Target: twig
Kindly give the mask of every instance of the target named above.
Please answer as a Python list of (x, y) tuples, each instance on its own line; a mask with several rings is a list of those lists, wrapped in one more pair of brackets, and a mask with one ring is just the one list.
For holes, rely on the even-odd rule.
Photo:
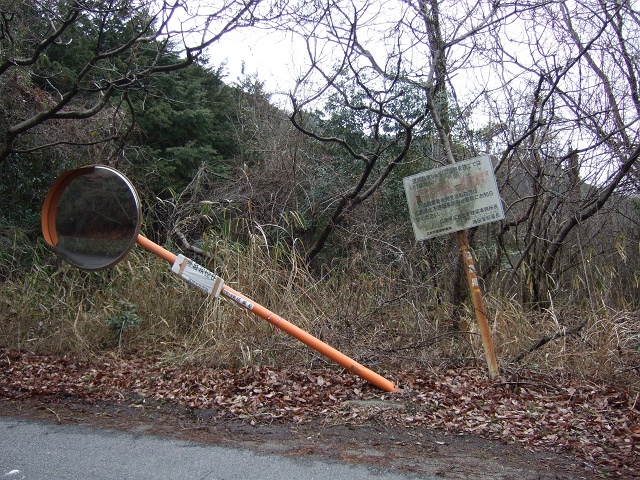
[(210, 252), (205, 251), (189, 243), (184, 234), (177, 229), (173, 231), (180, 241), (183, 247), (186, 249), (203, 256), (211, 260), (215, 260), (215, 255)]
[(60, 424), (62, 423), (60, 418), (58, 414), (52, 409), (47, 407), (46, 410), (54, 414), (56, 417), (58, 424)]
[(579, 333), (582, 328), (587, 324), (588, 320), (586, 319), (575, 327), (571, 329), (565, 329), (554, 334), (553, 335), (544, 337), (540, 339), (533, 345), (528, 349), (517, 356), (514, 360), (515, 364), (516, 363), (520, 362), (524, 357), (545, 345), (550, 342), (559, 338), (563, 338), (569, 336)]

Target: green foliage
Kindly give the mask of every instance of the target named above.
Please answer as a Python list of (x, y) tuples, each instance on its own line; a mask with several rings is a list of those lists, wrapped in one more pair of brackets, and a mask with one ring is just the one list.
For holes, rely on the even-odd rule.
[(26, 161), (18, 155), (13, 155), (8, 161), (4, 162), (0, 171), (0, 210), (2, 214), (1, 221), (7, 224), (21, 225), (30, 231), (37, 227), (40, 220), (40, 213), (42, 206), (42, 201), (48, 189), (55, 179), (58, 173), (45, 163), (42, 157), (37, 161)]
[(188, 68), (157, 78), (147, 92), (136, 95), (135, 102), (138, 110), (137, 119), (141, 132), (137, 141), (144, 151), (132, 163), (135, 174), (146, 177), (144, 182), (157, 194), (167, 188), (181, 190), (189, 183), (202, 165), (222, 176), (229, 171), (225, 161), (233, 157), (237, 149), (232, 132), (231, 118), (234, 105), (233, 98), (234, 90), (223, 83), (219, 72), (195, 63)]
[[(4, 62), (13, 55), (19, 52), (26, 51), (32, 51), (40, 42), (39, 40), (42, 34), (52, 27), (45, 17), (36, 2), (22, 1), (14, 1), (8, 2), (3, 0), (0, 4), (0, 9), (3, 14), (3, 19), (6, 23), (3, 24), (0, 37), (0, 63)], [(12, 29), (5, 33), (5, 29), (8, 25), (10, 19)]]
[[(135, 31), (139, 31), (148, 19), (148, 9), (133, 8), (127, 0), (113, 2), (107, 14), (101, 2), (94, 2), (94, 9), (90, 4), (85, 4), (85, 8), (78, 18), (64, 33), (59, 40), (48, 47), (31, 72), (35, 83), (45, 90), (64, 94), (75, 88), (91, 90), (93, 84), (104, 84), (118, 78), (122, 70), (128, 70), (128, 62), (149, 63), (156, 57), (158, 49), (153, 42), (137, 42), (129, 48), (126, 56), (95, 60), (96, 54), (120, 48), (130, 40)], [(61, 3), (58, 7), (58, 15), (62, 17), (73, 14), (74, 5)], [(81, 82), (77, 83), (79, 73), (91, 63), (96, 67), (83, 74)], [(48, 25), (47, 19), (41, 18), (43, 22)]]
[(142, 320), (137, 313), (137, 306), (133, 303), (122, 300), (119, 303), (120, 309), (115, 315), (110, 317), (106, 320), (106, 324), (111, 331), (116, 335), (119, 350), (121, 349), (122, 343), (122, 338), (125, 331), (134, 328), (138, 328)]
[(233, 105), (232, 97), (233, 89), (224, 84), (218, 71), (207, 68), (199, 64), (194, 64), (188, 68), (157, 78), (145, 93), (136, 95), (136, 103), (138, 107), (138, 121), (143, 133), (144, 144), (154, 149), (163, 150), (170, 147), (209, 144), (227, 158), (234, 153), (235, 147), (228, 134), (229, 129), (228, 124)]
[(0, 278), (29, 269), (36, 259), (33, 254), (32, 247), (41, 235), (41, 216), (42, 204), (48, 190), (59, 173), (70, 164), (71, 160), (58, 158), (54, 155), (47, 157), (41, 154), (20, 155), (14, 154), (0, 166)]

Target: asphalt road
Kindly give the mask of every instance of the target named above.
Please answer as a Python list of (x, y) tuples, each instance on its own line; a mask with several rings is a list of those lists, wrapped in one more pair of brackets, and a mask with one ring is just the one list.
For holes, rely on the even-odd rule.
[(278, 480), (293, 479), (329, 479), (352, 480), (361, 479), (384, 480), (389, 479), (400, 480), (422, 478), (437, 480), (433, 477), (418, 477), (391, 471), (386, 471), (342, 463), (257, 454), (247, 450), (194, 443), (167, 438), (91, 428), (86, 426), (53, 424), (9, 417), (0, 417), (0, 480), (42, 480), (46, 479), (83, 480), (122, 479), (221, 480), (244, 479)]

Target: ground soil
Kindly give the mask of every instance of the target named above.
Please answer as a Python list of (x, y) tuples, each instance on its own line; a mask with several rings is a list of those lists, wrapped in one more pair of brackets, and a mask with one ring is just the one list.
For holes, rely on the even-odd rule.
[(596, 478), (592, 469), (579, 459), (551, 452), (543, 453), (529, 451), (521, 446), (484, 439), (471, 435), (451, 435), (419, 426), (386, 425), (373, 419), (359, 424), (314, 422), (299, 424), (275, 421), (258, 423), (205, 409), (190, 409), (178, 405), (146, 399), (144, 403), (100, 401), (90, 405), (80, 398), (58, 395), (41, 398), (25, 398), (18, 400), (0, 400), (0, 415), (24, 417), (63, 424), (79, 424), (131, 432), (135, 434), (168, 436), (197, 442), (250, 449), (259, 453), (273, 453), (286, 456), (320, 458), (388, 468), (401, 472), (438, 476), (447, 479), (575, 479)]

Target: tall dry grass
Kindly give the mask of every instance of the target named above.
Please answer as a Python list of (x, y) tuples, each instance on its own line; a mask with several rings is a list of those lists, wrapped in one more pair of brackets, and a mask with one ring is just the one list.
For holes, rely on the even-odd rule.
[[(222, 298), (209, 298), (170, 272), (169, 265), (137, 247), (117, 267), (101, 272), (83, 272), (60, 262), (41, 245), (33, 248), (36, 262), (27, 274), (9, 276), (3, 281), (0, 302), (0, 346), (18, 349), (85, 356), (112, 351), (121, 355), (149, 355), (167, 362), (194, 366), (235, 367), (266, 365), (284, 367), (288, 365), (329, 366), (331, 362), (256, 316)], [(383, 372), (471, 364), (484, 366), (483, 352), (471, 306), (459, 310), (443, 301), (426, 282), (409, 281), (402, 278), (402, 267), (372, 263), (372, 258), (358, 254), (341, 260), (319, 273), (304, 268), (296, 246), (270, 245), (259, 232), (243, 243), (212, 235), (202, 245), (216, 261), (195, 259), (223, 277), (227, 284), (362, 363)], [(593, 381), (624, 384), (640, 391), (640, 311), (608, 307), (606, 287), (590, 296), (587, 307), (552, 303), (552, 307), (544, 311), (528, 312), (514, 299), (485, 293), (485, 302), (501, 371), (507, 376), (523, 369)], [(531, 348), (544, 338), (554, 338), (538, 348)]]

